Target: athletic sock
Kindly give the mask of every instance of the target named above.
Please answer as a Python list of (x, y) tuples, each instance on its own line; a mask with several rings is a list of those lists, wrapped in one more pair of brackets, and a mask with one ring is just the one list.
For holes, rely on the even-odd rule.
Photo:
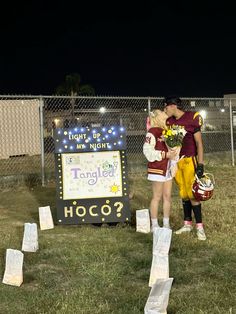
[(190, 201), (191, 200), (182, 200), (183, 207), (184, 213), (184, 221), (192, 221), (192, 205)]
[(203, 227), (203, 223), (197, 223), (196, 226), (197, 229), (205, 229)]
[(184, 223), (184, 225), (192, 226), (192, 221), (189, 221), (185, 220)]
[(169, 217), (163, 217), (163, 227), (170, 227), (169, 221)]
[(202, 217), (201, 208), (201, 204), (197, 205), (192, 206), (192, 207), (194, 213), (196, 224), (198, 224), (202, 223)]
[(159, 226), (158, 223), (157, 218), (151, 218), (152, 227), (158, 227)]

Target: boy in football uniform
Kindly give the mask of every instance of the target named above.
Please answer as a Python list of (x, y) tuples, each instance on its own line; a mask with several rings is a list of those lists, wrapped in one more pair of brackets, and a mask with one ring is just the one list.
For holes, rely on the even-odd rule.
[(181, 99), (172, 95), (171, 97), (166, 97), (164, 101), (164, 110), (169, 117), (166, 122), (167, 126), (176, 125), (184, 127), (187, 132), (184, 137), (182, 147), (180, 153), (180, 159), (178, 163), (178, 169), (175, 176), (175, 180), (179, 188), (179, 193), (183, 203), (184, 219), (184, 223), (183, 227), (176, 231), (175, 234), (180, 234), (192, 231), (192, 211), (193, 211), (196, 223), (197, 233), (198, 240), (206, 240), (206, 236), (204, 230), (202, 220), (201, 203), (194, 198), (192, 191), (192, 187), (195, 177), (195, 173), (200, 178), (204, 175), (203, 154), (203, 145), (201, 132), (201, 128), (203, 121), (201, 115), (197, 112), (183, 110)]

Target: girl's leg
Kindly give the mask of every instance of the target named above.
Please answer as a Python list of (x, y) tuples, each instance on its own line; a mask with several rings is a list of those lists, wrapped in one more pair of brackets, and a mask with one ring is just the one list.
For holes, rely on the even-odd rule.
[(167, 180), (169, 181), (164, 182), (163, 187), (163, 226), (169, 228), (170, 228), (169, 221), (171, 206), (171, 200), (172, 184), (172, 180)]
[(152, 199), (150, 205), (151, 219), (152, 223), (152, 227), (158, 226), (158, 211), (159, 203), (162, 197), (164, 183), (162, 182), (158, 182), (154, 181), (156, 182), (152, 182), (152, 188), (153, 194)]

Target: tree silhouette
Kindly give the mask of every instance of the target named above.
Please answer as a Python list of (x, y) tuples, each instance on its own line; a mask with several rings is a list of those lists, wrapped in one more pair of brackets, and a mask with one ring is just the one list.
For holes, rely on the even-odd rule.
[(81, 78), (79, 74), (77, 73), (74, 73), (66, 75), (64, 82), (57, 87), (56, 90), (56, 95), (58, 95), (71, 96), (70, 103), (72, 119), (72, 120), (74, 124), (75, 118), (75, 113), (76, 101), (75, 97), (78, 96), (93, 96), (95, 95), (95, 91), (93, 87), (91, 85), (87, 84), (81, 84)]
[(56, 94), (59, 95), (77, 96), (81, 95), (82, 96), (91, 96), (95, 95), (95, 91), (93, 87), (91, 85), (87, 84), (81, 84), (81, 78), (79, 74), (77, 73), (73, 73), (65, 76), (65, 80), (56, 88)]

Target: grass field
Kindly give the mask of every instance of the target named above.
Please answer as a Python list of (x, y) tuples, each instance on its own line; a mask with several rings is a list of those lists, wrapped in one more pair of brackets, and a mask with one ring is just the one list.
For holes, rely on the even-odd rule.
[[(152, 234), (135, 233), (135, 209), (148, 208), (151, 195), (150, 186), (144, 175), (138, 175), (130, 179), (130, 190), (134, 195), (130, 203), (133, 215), (132, 224), (128, 226), (103, 227), (87, 226), (55, 226), (53, 230), (39, 231), (39, 250), (35, 253), (24, 253), (24, 282), (21, 287), (16, 287), (0, 284), (0, 313), (69, 313), (90, 314), (94, 313), (135, 314), (142, 313), (150, 291), (148, 285), (152, 256)], [(214, 173), (216, 181), (215, 193), (211, 200), (203, 204), (203, 213), (207, 237), (207, 241), (203, 242), (198, 241), (194, 232), (187, 235), (173, 235), (169, 256), (170, 266), (170, 275), (174, 280), (169, 299), (168, 314), (217, 314), (236, 313), (236, 290), (235, 286), (236, 270), (236, 230), (235, 226), (236, 216), (236, 202), (235, 189), (236, 169), (230, 166), (212, 162), (208, 164), (208, 171)], [(21, 249), (23, 234), (23, 227), (25, 222), (38, 222), (38, 207), (50, 205), (55, 216), (55, 188), (53, 184), (45, 188), (39, 186), (29, 187), (19, 187), (15, 189), (6, 189), (0, 193), (0, 274), (2, 279), (5, 266), (5, 253), (7, 248)], [(182, 214), (180, 201), (175, 187), (173, 193), (173, 201), (171, 223), (173, 231), (179, 228), (182, 222)]]

